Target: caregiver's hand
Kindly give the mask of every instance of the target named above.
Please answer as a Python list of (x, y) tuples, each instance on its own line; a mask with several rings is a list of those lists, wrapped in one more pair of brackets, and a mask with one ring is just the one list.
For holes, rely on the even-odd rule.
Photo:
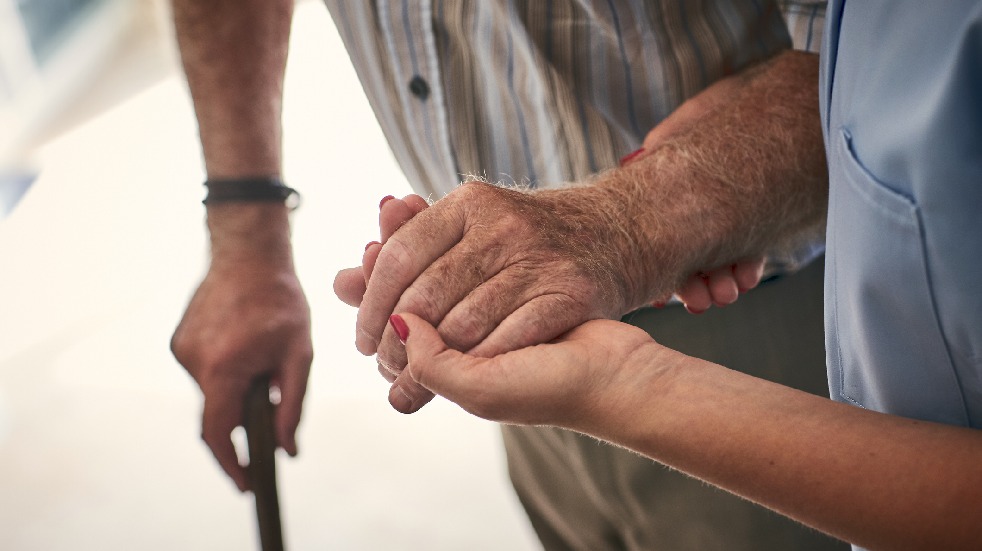
[(555, 425), (587, 432), (603, 423), (632, 390), (646, 388), (651, 380), (661, 373), (660, 365), (682, 355), (655, 343), (642, 329), (615, 321), (593, 320), (578, 326), (554, 341), (487, 358), (476, 357), (449, 348), (434, 328), (419, 317), (409, 314), (397, 314), (389, 322), (399, 337), (405, 339), (409, 362), (407, 373), (420, 385), (458, 404), (470, 413), (487, 419), (506, 423)]

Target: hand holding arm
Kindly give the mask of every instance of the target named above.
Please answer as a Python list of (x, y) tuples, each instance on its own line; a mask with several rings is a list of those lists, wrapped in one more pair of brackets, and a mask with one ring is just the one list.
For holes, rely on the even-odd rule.
[(840, 538), (872, 549), (977, 549), (982, 543), (982, 529), (977, 518), (982, 502), (982, 431), (890, 416), (839, 403), (753, 377), (661, 347), (642, 330), (613, 321), (596, 320), (576, 328), (555, 341), (486, 359), (451, 350), (432, 327), (417, 316), (403, 315), (391, 320), (405, 338), (409, 361), (408, 373), (424, 387), (453, 401), (477, 416), (508, 423), (552, 425), (576, 430), (628, 448)]
[[(393, 311), (413, 312), (434, 324), (451, 347), (487, 356), (550, 340), (589, 319), (617, 318), (636, 307), (658, 300), (680, 287), (688, 275), (711, 266), (725, 266), (757, 256), (822, 226), (827, 184), (817, 107), (817, 58), (789, 52), (741, 75), (716, 83), (665, 121), (667, 130), (655, 134), (652, 148), (626, 168), (606, 172), (584, 186), (527, 193), (474, 183), (463, 186), (405, 224), (381, 249), (359, 311), (356, 344), (364, 354), (378, 353), (379, 362), (398, 373), (407, 359), (385, 321)], [(397, 380), (389, 399), (399, 411), (415, 411), (429, 396), (404, 377)]]

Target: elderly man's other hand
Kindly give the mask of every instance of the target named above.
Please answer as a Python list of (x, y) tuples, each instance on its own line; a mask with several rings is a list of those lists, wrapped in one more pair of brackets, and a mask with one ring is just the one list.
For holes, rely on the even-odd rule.
[(176, 359), (184, 366), (200, 387), (204, 397), (202, 436), (223, 469), (241, 490), (247, 490), (245, 471), (238, 462), (230, 434), (243, 420), (245, 394), (256, 376), (271, 375), (271, 384), (280, 389), (280, 402), (276, 408), (274, 423), (278, 445), (292, 455), (297, 453), (296, 437), (312, 356), (309, 307), (293, 268), (286, 211), (282, 205), (222, 205), (209, 208), (209, 225), (212, 236), (212, 263), (206, 276), (195, 293), (172, 339), (171, 347)]

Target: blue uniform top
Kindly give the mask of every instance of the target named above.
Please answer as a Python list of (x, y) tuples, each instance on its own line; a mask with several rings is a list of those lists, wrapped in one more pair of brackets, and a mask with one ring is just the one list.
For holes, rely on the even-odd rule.
[(830, 390), (834, 399), (882, 412), (982, 429), (982, 2), (967, 0), (932, 2), (885, 0), (833, 1), (829, 8), (822, 64), (822, 112), (831, 181), (827, 238), (826, 323)]

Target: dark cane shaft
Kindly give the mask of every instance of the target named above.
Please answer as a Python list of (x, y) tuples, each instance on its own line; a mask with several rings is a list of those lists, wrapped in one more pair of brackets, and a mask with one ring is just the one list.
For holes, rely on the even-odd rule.
[(255, 497), (261, 545), (262, 551), (284, 551), (276, 480), (275, 461), (275, 433), (273, 425), (274, 406), (269, 399), (269, 383), (267, 378), (255, 380), (246, 399), (245, 423), (249, 452), (249, 466), (247, 470), (249, 485)]

